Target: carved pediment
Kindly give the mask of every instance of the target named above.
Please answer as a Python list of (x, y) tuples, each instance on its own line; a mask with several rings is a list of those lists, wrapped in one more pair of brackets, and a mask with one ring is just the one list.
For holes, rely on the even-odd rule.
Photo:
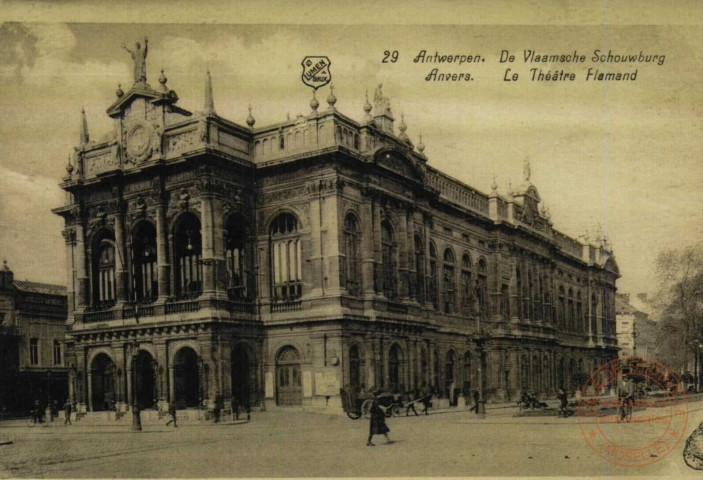
[(421, 182), (423, 182), (424, 176), (422, 169), (414, 160), (403, 153), (390, 147), (380, 147), (374, 154), (374, 159), (375, 163), (400, 175), (406, 178)]

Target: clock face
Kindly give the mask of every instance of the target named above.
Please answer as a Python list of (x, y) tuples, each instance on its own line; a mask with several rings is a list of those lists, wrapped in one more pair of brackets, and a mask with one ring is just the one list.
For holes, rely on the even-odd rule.
[(146, 126), (139, 124), (133, 127), (129, 132), (127, 136), (127, 153), (132, 157), (137, 158), (143, 156), (148, 148), (151, 135), (149, 130)]

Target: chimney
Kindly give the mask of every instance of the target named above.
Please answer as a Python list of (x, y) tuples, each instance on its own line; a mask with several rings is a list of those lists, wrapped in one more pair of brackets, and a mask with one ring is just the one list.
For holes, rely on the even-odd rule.
[(630, 296), (630, 294), (628, 293), (618, 293), (617, 296), (624, 302), (629, 304)]
[(3, 260), (3, 266), (0, 270), (0, 289), (11, 289), (13, 286), (13, 272), (9, 268), (7, 264), (7, 260)]
[(648, 302), (648, 294), (646, 293), (639, 293), (638, 292), (637, 297), (641, 302), (646, 303)]

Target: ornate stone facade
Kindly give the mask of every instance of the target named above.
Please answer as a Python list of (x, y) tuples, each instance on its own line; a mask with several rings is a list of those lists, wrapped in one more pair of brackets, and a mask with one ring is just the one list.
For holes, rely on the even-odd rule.
[(159, 92), (140, 81), (107, 110), (114, 120), (117, 142), (81, 144), (62, 186), (72, 200), (54, 211), (65, 218), (70, 308), (68, 362), (75, 368), (70, 391), (82, 408), (127, 410), (135, 395), (142, 408), (164, 408), (172, 401), (180, 408), (227, 409), (236, 401), (254, 406), (335, 404), (343, 385), (405, 389), (434, 388), (448, 403), (478, 387), (481, 376), (487, 399), (512, 399), (526, 389), (548, 397), (561, 387), (575, 389), (577, 374), (589, 372), (617, 354), (613, 305), (617, 270), (612, 252), (604, 245), (584, 244), (555, 231), (526, 170), (525, 184), (506, 195), (482, 193), (434, 169), (420, 146), (395, 136), (389, 101), (381, 95), (383, 109), (359, 124), (331, 108), (267, 127), (256, 127), (251, 113), (245, 127), (216, 115), (209, 91), (204, 114), (194, 115), (175, 106), (177, 95), (166, 88)]

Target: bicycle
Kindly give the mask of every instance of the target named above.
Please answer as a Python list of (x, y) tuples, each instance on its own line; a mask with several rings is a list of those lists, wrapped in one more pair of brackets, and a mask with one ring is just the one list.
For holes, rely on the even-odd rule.
[(617, 423), (620, 423), (624, 421), (627, 423), (630, 423), (632, 419), (633, 407), (633, 403), (632, 398), (628, 397), (622, 397), (619, 402), (617, 416)]

